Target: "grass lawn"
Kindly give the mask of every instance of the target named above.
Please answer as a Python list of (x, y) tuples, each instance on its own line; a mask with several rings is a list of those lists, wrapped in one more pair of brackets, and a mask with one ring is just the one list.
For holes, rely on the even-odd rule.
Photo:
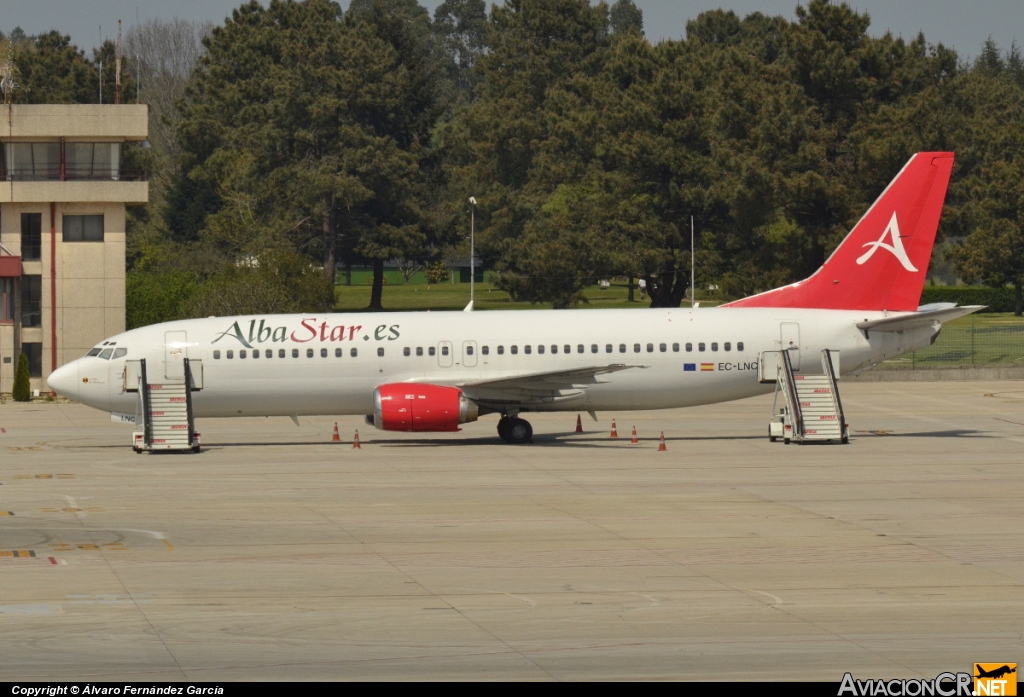
[[(384, 285), (382, 303), (387, 311), (430, 310), (463, 310), (469, 301), (469, 283), (444, 283), (429, 287), (421, 284), (399, 285)], [(635, 302), (629, 303), (628, 298), (628, 288), (626, 283), (612, 283), (610, 288), (602, 289), (595, 285), (585, 289), (584, 294), (589, 302), (580, 305), (580, 309), (613, 308), (649, 308), (649, 301), (639, 301), (639, 290), (635, 291)], [(508, 292), (497, 289), (490, 283), (476, 283), (474, 310), (500, 310), (551, 309), (551, 304), (532, 304), (528, 302), (510, 302)], [(370, 285), (354, 285), (350, 286), (338, 285), (335, 289), (335, 308), (339, 311), (357, 311), (365, 309), (370, 299)], [(718, 301), (703, 301), (705, 305), (716, 305)]]

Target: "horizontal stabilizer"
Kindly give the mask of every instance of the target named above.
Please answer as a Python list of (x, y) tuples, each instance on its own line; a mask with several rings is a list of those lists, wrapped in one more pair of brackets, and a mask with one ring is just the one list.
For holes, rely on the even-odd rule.
[(935, 322), (946, 322), (984, 309), (987, 306), (965, 306), (923, 311), (873, 320), (867, 320), (857, 323), (857, 327), (866, 331), (896, 332), (930, 325)]

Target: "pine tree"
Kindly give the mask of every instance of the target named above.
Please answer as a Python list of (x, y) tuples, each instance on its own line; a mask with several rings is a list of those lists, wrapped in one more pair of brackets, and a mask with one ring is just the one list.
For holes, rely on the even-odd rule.
[(29, 366), (27, 354), (21, 353), (19, 357), (12, 391), (12, 395), (15, 400), (21, 402), (25, 402), (29, 401), (31, 396)]

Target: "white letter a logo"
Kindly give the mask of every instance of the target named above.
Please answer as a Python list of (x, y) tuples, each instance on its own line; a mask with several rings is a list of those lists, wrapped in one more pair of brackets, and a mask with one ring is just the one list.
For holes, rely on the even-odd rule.
[[(896, 213), (894, 211), (889, 223), (877, 241), (866, 243), (863, 246), (872, 248), (856, 260), (857, 265), (862, 265), (872, 257), (879, 247), (884, 248), (893, 254), (907, 271), (917, 272), (907, 255), (901, 239)], [(891, 238), (892, 244), (885, 243), (886, 235)]]

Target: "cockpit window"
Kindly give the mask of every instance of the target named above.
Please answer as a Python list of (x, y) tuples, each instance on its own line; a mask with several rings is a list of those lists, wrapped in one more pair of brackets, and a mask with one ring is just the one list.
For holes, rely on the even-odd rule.
[(116, 359), (124, 357), (127, 353), (127, 349), (122, 347), (123, 348), (116, 348), (112, 356), (112, 359)]
[(93, 348), (87, 353), (87, 357), (94, 357), (99, 355), (102, 350), (101, 348)]
[(99, 355), (99, 358), (106, 360), (109, 360), (113, 351), (114, 350), (110, 348), (106, 348), (108, 349), (103, 349)]

